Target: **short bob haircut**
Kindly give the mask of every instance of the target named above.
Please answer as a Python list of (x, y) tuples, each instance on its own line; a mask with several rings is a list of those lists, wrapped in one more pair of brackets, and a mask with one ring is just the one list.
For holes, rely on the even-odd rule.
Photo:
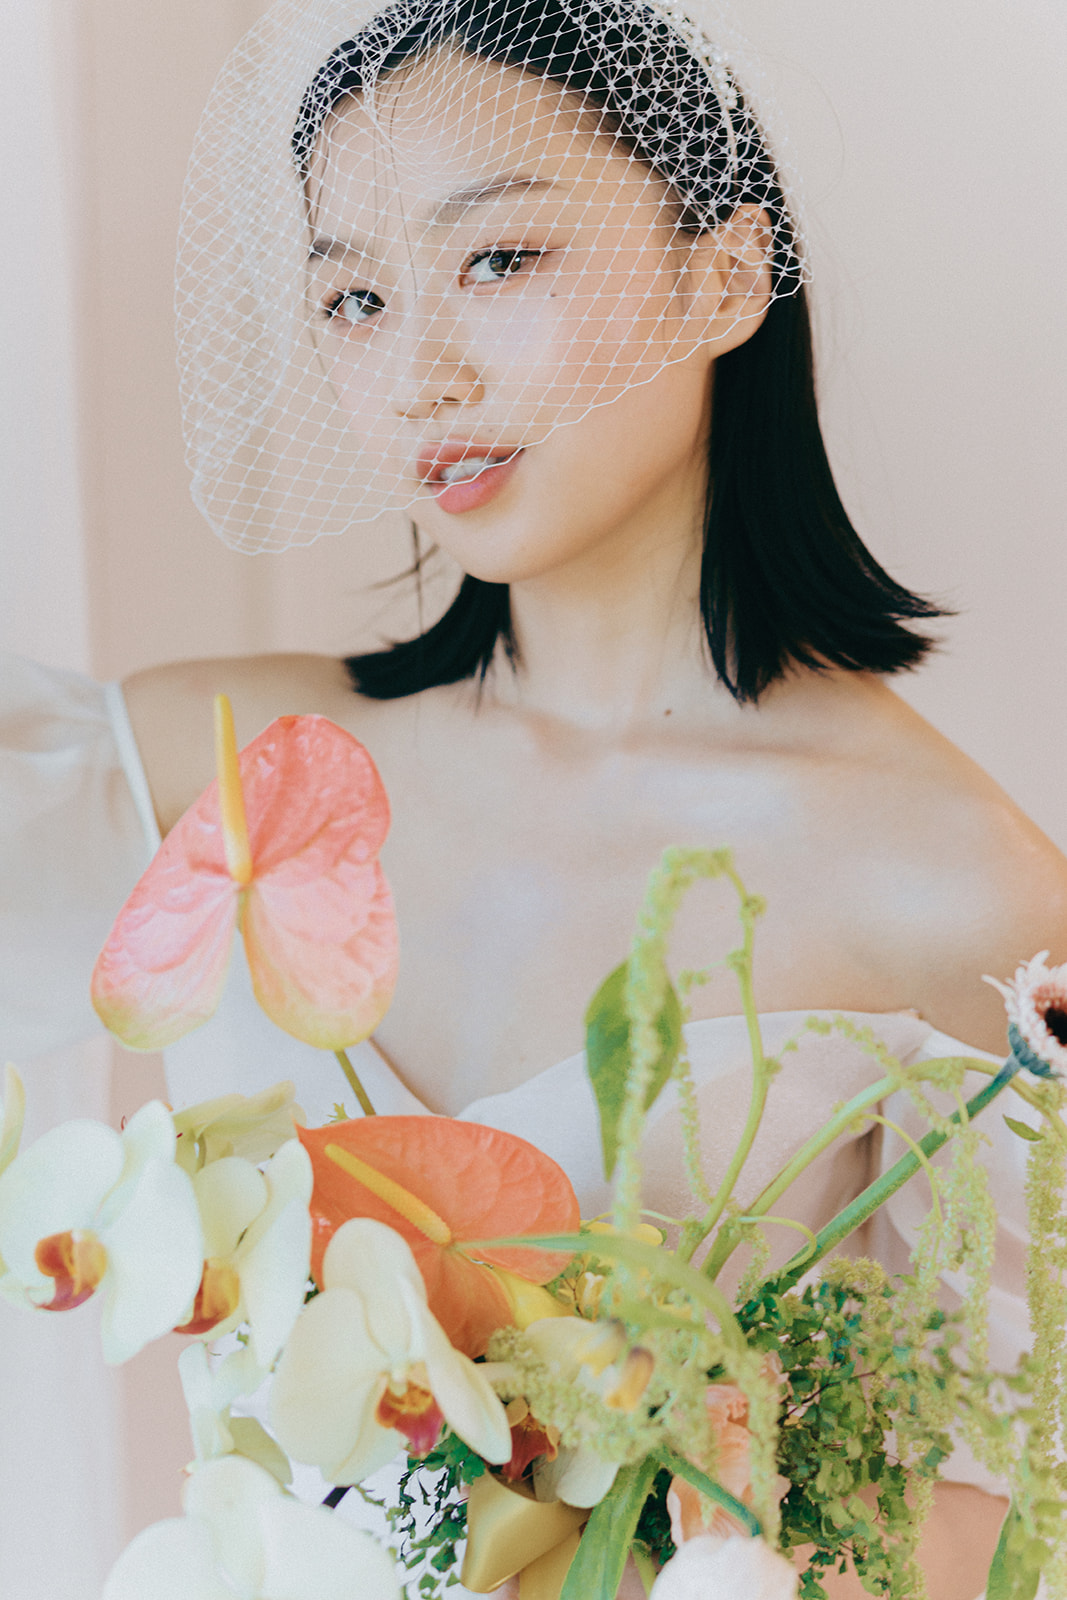
[[(893, 580), (871, 556), (848, 518), (834, 482), (818, 420), (810, 316), (798, 264), (793, 222), (758, 124), (743, 102), (731, 114), (738, 154), (731, 174), (716, 100), (707, 94), (706, 70), (676, 33), (638, 0), (430, 0), (418, 9), (399, 4), (377, 15), (362, 34), (336, 48), (309, 88), (293, 135), (294, 156), (303, 175), (324, 120), (337, 103), (446, 38), (476, 56), (544, 76), (598, 109), (617, 138), (684, 197), (682, 225), (697, 233), (725, 221), (737, 206), (757, 202), (772, 219), (774, 298), (758, 331), (715, 363), (699, 603), (713, 670), (738, 701), (752, 702), (794, 667), (892, 673), (918, 666), (933, 645), (930, 637), (904, 624), (944, 613)], [(444, 616), (419, 636), (345, 661), (355, 689), (371, 699), (401, 698), (441, 684), (484, 678), (499, 646), (516, 663), (508, 586), (466, 576)], [(640, 49), (633, 42), (635, 17), (645, 24)]]

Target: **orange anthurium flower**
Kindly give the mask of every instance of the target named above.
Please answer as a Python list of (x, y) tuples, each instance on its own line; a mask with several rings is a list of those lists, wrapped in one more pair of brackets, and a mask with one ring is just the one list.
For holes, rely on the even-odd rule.
[(377, 858), (390, 824), (387, 797), (371, 758), (356, 739), (321, 716), (283, 716), (237, 755), (228, 702), (221, 695), (215, 704), (219, 778), (175, 825), (123, 908), (95, 967), (92, 1001), (104, 1024), (130, 1048), (152, 1051), (169, 1045), (213, 1015), (223, 991), (234, 932), (242, 931), (257, 1001), (275, 1023), (293, 1036), (325, 1049), (342, 1049), (368, 1036), (386, 1012), (395, 982), (398, 944), (391, 895)]
[(296, 1131), (311, 1157), (314, 1172), (312, 1270), (319, 1282), (325, 1248), (336, 1229), (351, 1217), (370, 1217), (387, 1224), (407, 1240), (422, 1274), (430, 1308), (454, 1346), (472, 1358), (483, 1354), (492, 1332), (514, 1321), (511, 1302), (491, 1268), (498, 1267), (539, 1285), (549, 1281), (567, 1265), (567, 1254), (523, 1247), (470, 1250), (464, 1241), (578, 1230), (579, 1207), (572, 1185), (559, 1165), (521, 1137), (475, 1123), (432, 1116), (377, 1116)]

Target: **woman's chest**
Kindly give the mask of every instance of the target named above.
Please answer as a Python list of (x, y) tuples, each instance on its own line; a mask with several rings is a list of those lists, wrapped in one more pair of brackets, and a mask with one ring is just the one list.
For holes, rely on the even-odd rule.
[[(433, 1106), (455, 1105), (510, 1088), (582, 1048), (584, 1011), (596, 987), (627, 953), (649, 875), (668, 846), (731, 847), (748, 888), (769, 899), (758, 937), (758, 999), (767, 1011), (826, 1005), (879, 1011), (910, 1003), (872, 972), (861, 951), (842, 936), (842, 832), (829, 814), (821, 818), (809, 775), (749, 770), (752, 763), (633, 753), (602, 761), (574, 758), (525, 762), (479, 751), (475, 741), (463, 761), (397, 763), (385, 777), (393, 801), (393, 828), (383, 859), (395, 896), (401, 935), (401, 973), (393, 1007), (376, 1035), (413, 1090)], [(694, 1017), (728, 1016), (739, 1009), (736, 981), (722, 961), (740, 939), (736, 891), (723, 881), (696, 886), (679, 912), (670, 950), (675, 968), (710, 969), (709, 982), (692, 996)]]

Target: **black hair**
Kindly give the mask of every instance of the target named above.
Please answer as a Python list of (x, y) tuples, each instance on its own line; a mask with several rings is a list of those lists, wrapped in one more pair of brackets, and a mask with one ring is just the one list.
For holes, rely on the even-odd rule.
[[(695, 234), (728, 220), (738, 206), (757, 204), (771, 219), (773, 299), (757, 332), (715, 362), (700, 597), (707, 644), (716, 673), (739, 701), (754, 701), (794, 665), (892, 673), (919, 665), (933, 641), (906, 623), (942, 616), (942, 610), (899, 584), (876, 562), (852, 526), (836, 488), (818, 421), (811, 326), (794, 226), (759, 124), (731, 80), (719, 72), (711, 95), (707, 66), (677, 30), (638, 0), (426, 0), (421, 5), (397, 4), (378, 14), (361, 34), (336, 48), (307, 91), (293, 136), (294, 157), (304, 176), (323, 121), (335, 105), (446, 39), (473, 55), (543, 76), (598, 110), (601, 124), (670, 185), (680, 207), (679, 226)], [(445, 615), (418, 636), (345, 661), (355, 688), (373, 699), (399, 698), (439, 684), (484, 677), (500, 645), (513, 663), (518, 659), (507, 586), (466, 575)]]

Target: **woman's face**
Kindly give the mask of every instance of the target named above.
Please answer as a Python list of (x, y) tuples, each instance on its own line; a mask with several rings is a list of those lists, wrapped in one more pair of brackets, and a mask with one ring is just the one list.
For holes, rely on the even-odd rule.
[(312, 232), (310, 294), (331, 383), (373, 465), (414, 510), (419, 525), (469, 572), (488, 581), (522, 581), (569, 562), (628, 527), (669, 516), (695, 530), (703, 495), (713, 357), (759, 325), (722, 315), (725, 288), (710, 245), (680, 231), (668, 187), (596, 126), (557, 85), (443, 47), (383, 81), (372, 102), (345, 101), (326, 123), (308, 183)]

